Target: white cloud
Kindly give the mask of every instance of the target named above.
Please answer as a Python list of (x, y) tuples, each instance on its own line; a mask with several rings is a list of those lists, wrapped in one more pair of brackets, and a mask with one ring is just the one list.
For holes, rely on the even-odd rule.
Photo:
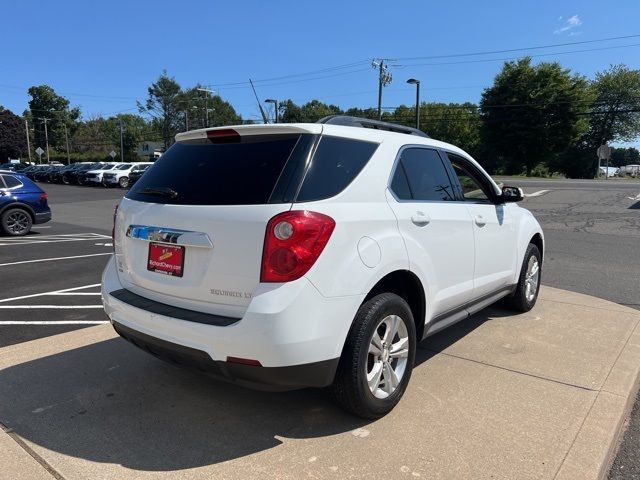
[[(577, 14), (572, 16), (567, 19), (562, 26), (555, 30), (553, 33), (559, 35), (570, 31), (569, 35), (578, 35), (581, 33), (574, 30), (582, 25), (582, 22)], [(564, 17), (559, 17), (559, 22)]]

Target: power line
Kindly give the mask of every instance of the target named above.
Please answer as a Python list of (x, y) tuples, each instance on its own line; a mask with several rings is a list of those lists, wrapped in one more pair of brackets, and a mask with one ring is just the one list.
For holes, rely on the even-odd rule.
[[(483, 63), (499, 61), (506, 61), (517, 60), (523, 58), (522, 56), (518, 57), (512, 57), (488, 59), (472, 60), (468, 60), (449, 62), (421, 63), (401, 65), (402, 67), (415, 66), (430, 66), (453, 65), (464, 64)], [(640, 46), (640, 43), (630, 44), (613, 46), (596, 48), (591, 49), (573, 50), (561, 52), (527, 55), (525, 57), (535, 58), (578, 53), (590, 52), (632, 47), (636, 46)]]
[(595, 43), (616, 40), (634, 38), (640, 37), (640, 34), (634, 34), (623, 36), (611, 37), (599, 39), (570, 42), (518, 48), (499, 50), (465, 53), (461, 53), (442, 55), (437, 55), (417, 57), (398, 57), (398, 60), (421, 60), (445, 58), (450, 58), (470, 56), (478, 56), (502, 53), (509, 53), (519, 51), (537, 50), (542, 49), (573, 45)]

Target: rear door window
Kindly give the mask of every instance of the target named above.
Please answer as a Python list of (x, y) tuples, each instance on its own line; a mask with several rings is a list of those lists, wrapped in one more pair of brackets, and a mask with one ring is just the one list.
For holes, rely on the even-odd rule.
[[(133, 186), (125, 197), (144, 202), (192, 205), (244, 205), (269, 203), (269, 199), (285, 165), (301, 136), (297, 134), (284, 134), (282, 135), (259, 135), (241, 136), (234, 143), (213, 143), (206, 139), (177, 142), (158, 159)], [(162, 191), (173, 190), (178, 195), (172, 196), (147, 193), (158, 189)]]
[(402, 150), (390, 187), (398, 199), (403, 200), (432, 201), (452, 201), (456, 199), (453, 187), (441, 158), (436, 150), (416, 147)]
[(324, 199), (332, 197), (343, 191), (355, 178), (367, 163), (378, 147), (377, 143), (363, 141), (346, 138), (323, 136), (316, 150), (297, 197), (296, 202), (304, 202)]
[(2, 175), (2, 179), (4, 180), (4, 185), (0, 185), (0, 187), (2, 187), (6, 184), (6, 188), (10, 188), (21, 187), (23, 184), (15, 177), (11, 175)]

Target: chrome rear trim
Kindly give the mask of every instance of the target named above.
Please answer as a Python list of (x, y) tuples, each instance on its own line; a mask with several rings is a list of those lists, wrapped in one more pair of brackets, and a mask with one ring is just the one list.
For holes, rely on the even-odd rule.
[(213, 243), (207, 234), (203, 232), (198, 232), (161, 227), (141, 225), (130, 225), (127, 229), (126, 236), (135, 239), (150, 242), (173, 244), (184, 246), (207, 248), (213, 248)]

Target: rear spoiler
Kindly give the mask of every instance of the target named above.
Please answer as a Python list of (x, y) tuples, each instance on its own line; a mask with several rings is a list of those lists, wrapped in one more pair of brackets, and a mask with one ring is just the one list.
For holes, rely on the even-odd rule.
[(176, 142), (209, 138), (217, 136), (217, 134), (232, 134), (242, 136), (246, 135), (279, 134), (301, 134), (305, 133), (316, 134), (321, 134), (323, 129), (322, 124), (257, 124), (255, 125), (244, 125), (201, 129), (180, 133), (175, 136)]

